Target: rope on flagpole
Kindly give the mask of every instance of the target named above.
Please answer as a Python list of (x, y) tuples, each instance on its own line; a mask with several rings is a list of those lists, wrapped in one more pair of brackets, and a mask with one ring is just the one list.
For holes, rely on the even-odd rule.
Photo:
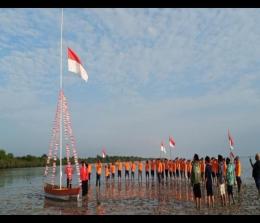
[(63, 100), (62, 85), (62, 40), (63, 24), (63, 9), (62, 7), (61, 16), (61, 43), (60, 48), (61, 46), (60, 53), (60, 90), (62, 95), (61, 98), (61, 102), (60, 107), (61, 105), (60, 113), (61, 111), (60, 122), (60, 188), (61, 190), (62, 182), (62, 119), (63, 113), (62, 109), (63, 111), (62, 104), (63, 106), (62, 98)]

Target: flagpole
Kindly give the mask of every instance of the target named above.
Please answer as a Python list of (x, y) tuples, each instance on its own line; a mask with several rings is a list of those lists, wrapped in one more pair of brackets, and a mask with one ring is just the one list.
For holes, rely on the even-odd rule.
[[(63, 94), (61, 94), (61, 108), (60, 113), (61, 111), (60, 122), (60, 188), (61, 190), (62, 182), (62, 122), (63, 110), (62, 112), (63, 106)], [(62, 7), (61, 14), (61, 36), (60, 53), (60, 93), (62, 93), (62, 43), (63, 25), (63, 9)]]

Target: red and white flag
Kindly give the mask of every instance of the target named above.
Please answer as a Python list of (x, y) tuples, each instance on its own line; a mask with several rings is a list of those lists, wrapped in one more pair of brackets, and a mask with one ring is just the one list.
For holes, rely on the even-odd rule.
[(230, 155), (230, 157), (235, 158), (235, 156), (231, 150)]
[(79, 57), (77, 56), (75, 52), (73, 52), (69, 47), (68, 50), (68, 70), (75, 73), (79, 74), (82, 79), (86, 81), (88, 80), (88, 75), (86, 71), (83, 67)]
[(161, 143), (161, 151), (165, 153), (166, 153), (166, 149), (165, 149), (163, 141)]
[(103, 148), (102, 153), (102, 158), (105, 158), (106, 156), (106, 152)]
[(232, 138), (230, 133), (228, 129), (228, 137), (231, 151), (232, 150), (234, 149), (234, 143), (233, 138)]
[(175, 142), (173, 138), (173, 137), (170, 136), (169, 139), (169, 145), (171, 148), (175, 148)]

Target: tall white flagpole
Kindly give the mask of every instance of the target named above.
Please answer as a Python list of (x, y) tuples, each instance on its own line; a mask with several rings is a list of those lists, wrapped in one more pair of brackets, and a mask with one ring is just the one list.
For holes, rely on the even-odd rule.
[(63, 25), (63, 9), (62, 7), (61, 16), (61, 34), (60, 57), (60, 85), (61, 101), (61, 106), (60, 113), (61, 111), (60, 122), (60, 188), (61, 190), (62, 182), (62, 125), (63, 107), (63, 103), (62, 82), (62, 41)]

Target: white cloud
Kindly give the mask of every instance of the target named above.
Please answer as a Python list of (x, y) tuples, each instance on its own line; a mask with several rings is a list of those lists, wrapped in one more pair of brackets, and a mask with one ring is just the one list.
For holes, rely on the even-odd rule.
[[(205, 153), (210, 148), (223, 152), (226, 145), (226, 127), (233, 129), (234, 134), (240, 136), (237, 143), (244, 146), (249, 143), (253, 152), (257, 147), (257, 137), (248, 137), (258, 131), (259, 98), (259, 65), (260, 51), (257, 46), (259, 33), (258, 22), (260, 15), (257, 10), (209, 9), (64, 9), (64, 84), (70, 103), (75, 134), (81, 155), (95, 155), (102, 145), (106, 145), (111, 152), (139, 154), (147, 156), (157, 153), (161, 139), (172, 133), (177, 136), (180, 154), (189, 155), (195, 149)], [(10, 148), (30, 147), (31, 151), (41, 142), (42, 147), (38, 149), (44, 151), (46, 143), (48, 144), (48, 130), (53, 119), (59, 84), (59, 66), (60, 10), (56, 9), (18, 9), (2, 10), (0, 14), (0, 28), (2, 32), (0, 39), (1, 54), (0, 63), (0, 87), (1, 119), (5, 125), (10, 124), (15, 128), (15, 137), (25, 140), (21, 144), (13, 142), (4, 133), (4, 127), (1, 128), (2, 141)], [(87, 84), (66, 70), (66, 46), (73, 48), (79, 55), (89, 74), (89, 80)], [(36, 139), (31, 140), (33, 132)], [(24, 128), (28, 130), (25, 135)]]

